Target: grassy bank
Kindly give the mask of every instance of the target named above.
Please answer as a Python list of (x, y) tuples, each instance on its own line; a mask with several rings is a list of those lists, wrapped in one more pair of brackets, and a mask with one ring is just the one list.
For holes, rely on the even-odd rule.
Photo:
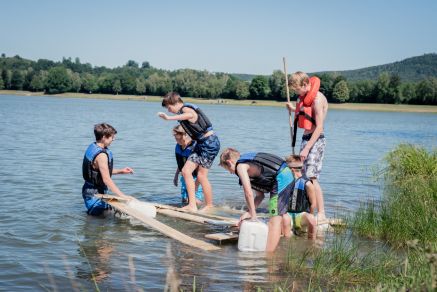
[[(411, 105), (379, 104), (358, 104), (352, 103), (336, 104), (330, 103), (330, 109), (345, 110), (374, 111), (399, 112), (410, 112), (433, 113), (437, 113), (437, 106)], [(273, 106), (284, 107), (284, 102), (259, 100), (246, 100), (224, 99), (211, 99), (189, 98), (184, 98), (185, 101), (201, 104), (222, 104), (246, 106)], [(163, 98), (159, 96), (148, 96), (126, 95), (96, 94), (72, 93), (64, 93), (51, 96), (77, 98), (113, 99), (122, 100), (142, 100), (150, 102), (160, 102)], [(36, 96), (44, 96), (43, 92), (16, 91), (10, 90), (0, 90), (0, 95), (13, 95)]]
[(420, 147), (404, 144), (397, 147), (386, 156), (384, 165), (380, 168), (377, 174), (383, 181), (384, 190), (382, 200), (365, 203), (348, 221), (348, 229), (343, 233), (337, 234), (327, 241), (324, 249), (310, 248), (303, 252), (295, 252), (293, 246), (290, 247), (285, 269), (290, 275), (290, 280), (277, 284), (274, 290), (285, 291), (292, 287), (298, 290), (359, 291), (436, 291), (437, 285), (437, 150), (429, 151)]

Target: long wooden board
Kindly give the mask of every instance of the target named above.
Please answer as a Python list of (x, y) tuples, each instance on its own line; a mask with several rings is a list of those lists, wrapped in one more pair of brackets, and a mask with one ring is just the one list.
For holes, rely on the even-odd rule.
[(193, 215), (205, 217), (221, 220), (228, 220), (232, 221), (233, 220), (237, 220), (234, 218), (226, 217), (208, 213), (204, 212), (193, 212), (185, 210), (184, 209), (168, 205), (154, 203), (155, 207), (158, 208), (158, 213), (159, 211), (159, 209), (166, 209), (175, 211), (183, 213), (191, 214)]
[(190, 221), (202, 224), (206, 224), (224, 226), (234, 226), (238, 223), (238, 219), (217, 220), (204, 217), (195, 215), (189, 213), (185, 213), (169, 209), (157, 208), (157, 212), (160, 214), (172, 217)]
[(195, 239), (169, 226), (164, 224), (153, 218), (145, 216), (144, 214), (136, 210), (129, 207), (124, 203), (115, 198), (103, 198), (107, 203), (116, 209), (123, 213), (125, 213), (138, 220), (150, 227), (169, 237), (179, 241), (187, 245), (202, 249), (202, 250), (211, 251), (218, 250), (221, 248), (212, 244), (201, 240)]

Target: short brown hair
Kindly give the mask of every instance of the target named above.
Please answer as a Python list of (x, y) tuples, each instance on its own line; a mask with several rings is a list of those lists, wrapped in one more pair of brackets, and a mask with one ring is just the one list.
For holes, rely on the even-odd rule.
[(172, 130), (173, 135), (184, 135), (184, 136), (186, 135), (186, 131), (184, 129), (181, 125), (176, 125), (178, 126), (175, 126)]
[(287, 164), (289, 168), (302, 168), (303, 164), (299, 155), (294, 155), (294, 154), (285, 158)]
[(240, 156), (240, 152), (233, 148), (226, 148), (222, 153), (220, 156), (220, 161), (219, 166), (224, 167), (228, 167), (227, 160), (233, 160), (237, 161)]
[(296, 71), (298, 72), (293, 73), (288, 80), (288, 85), (291, 89), (295, 89), (300, 88), (306, 85), (310, 82), (309, 80), (309, 76), (305, 73), (301, 71)]
[(170, 105), (174, 105), (178, 103), (183, 103), (183, 101), (178, 92), (168, 92), (163, 98), (162, 103), (162, 107), (167, 107)]
[(117, 134), (117, 132), (115, 128), (110, 125), (106, 123), (99, 123), (101, 124), (96, 124), (94, 127), (94, 133), (96, 140), (97, 141), (101, 140), (104, 137), (110, 137), (116, 134)]

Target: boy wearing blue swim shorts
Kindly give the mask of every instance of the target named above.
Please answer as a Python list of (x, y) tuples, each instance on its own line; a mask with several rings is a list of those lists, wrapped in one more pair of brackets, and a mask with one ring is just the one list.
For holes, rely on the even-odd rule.
[(115, 139), (117, 132), (111, 125), (104, 123), (94, 125), (94, 132), (96, 141), (88, 146), (83, 159), (83, 168), (82, 166), (83, 177), (85, 181), (82, 190), (82, 194), (88, 215), (101, 215), (109, 206), (104, 201), (94, 195), (107, 193), (108, 187), (114, 194), (129, 200), (133, 198), (124, 194), (116, 185), (110, 176), (117, 174), (131, 174), (134, 172), (132, 168), (128, 167), (121, 169), (113, 169), (113, 156), (111, 150), (108, 148)]
[(255, 152), (240, 154), (236, 149), (228, 148), (223, 151), (220, 157), (220, 165), (232, 174), (236, 174), (239, 178), (240, 183), (243, 187), (248, 211), (240, 217), (239, 224), (246, 219), (257, 220), (256, 209), (265, 197), (265, 193), (270, 193), (269, 206), (270, 219), (268, 223), (267, 252), (273, 252), (276, 248), (279, 242), (281, 236), (282, 222), (283, 216), (287, 214), (289, 198), (294, 179), (292, 174), (285, 161), (281, 158), (272, 154), (260, 152)]
[[(177, 166), (173, 182), (175, 186), (178, 186), (179, 174), (182, 170), (188, 158), (194, 150), (196, 143), (188, 136), (184, 130), (181, 125), (173, 127), (173, 135), (177, 143), (175, 147), (175, 154)], [(201, 206), (203, 199), (203, 195), (202, 186), (199, 185), (197, 179), (197, 168), (193, 173), (193, 178), (196, 183), (196, 194), (195, 192), (196, 200), (196, 204)], [(188, 204), (188, 195), (184, 178), (181, 175), (180, 179), (181, 191), (181, 197), (183, 205)]]
[(185, 181), (188, 194), (188, 205), (183, 208), (189, 211), (197, 211), (197, 207), (195, 197), (195, 182), (193, 176), (193, 172), (198, 169), (197, 179), (202, 187), (205, 200), (205, 204), (204, 211), (212, 207), (213, 203), (212, 187), (208, 179), (208, 172), (212, 165), (213, 161), (218, 154), (220, 147), (220, 143), (218, 138), (214, 133), (212, 125), (210, 121), (201, 109), (196, 105), (188, 103), (184, 103), (179, 94), (175, 92), (169, 92), (163, 99), (162, 106), (167, 108), (169, 112), (175, 114), (170, 116), (162, 112), (158, 112), (158, 116), (165, 120), (177, 120), (191, 138), (196, 144), (193, 152), (191, 153), (181, 171)]

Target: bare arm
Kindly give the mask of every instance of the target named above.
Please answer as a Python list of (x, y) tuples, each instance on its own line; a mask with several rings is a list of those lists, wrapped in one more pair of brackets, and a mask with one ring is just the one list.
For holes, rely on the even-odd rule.
[(193, 109), (189, 108), (184, 108), (182, 109), (183, 113), (181, 114), (179, 114), (170, 116), (165, 113), (161, 112), (158, 113), (158, 116), (165, 120), (188, 120), (193, 123), (196, 122), (198, 117), (196, 112)]
[(314, 215), (315, 209), (317, 205), (315, 193), (315, 188), (311, 181), (307, 181), (305, 187), (306, 192), (309, 199), (310, 205), (310, 213)]
[(179, 174), (180, 172), (178, 167), (177, 167), (174, 175), (174, 179), (173, 180), (174, 186), (178, 186), (178, 182)]
[(251, 218), (251, 219), (255, 220), (257, 218), (256, 213), (256, 209), (254, 197), (253, 192), (250, 181), (248, 170), (250, 166), (249, 164), (241, 163), (240, 162), (237, 167), (236, 171), (238, 174), (242, 184), (245, 196), (247, 206), (249, 211), (248, 212)]
[(129, 167), (126, 167), (122, 169), (113, 169), (112, 175), (113, 173), (113, 175), (120, 174), (133, 174), (134, 172), (134, 170), (133, 169)]
[(115, 183), (110, 176), (109, 172), (108, 163), (108, 157), (105, 153), (101, 153), (96, 157), (95, 161), (102, 177), (103, 181), (108, 188), (115, 194), (121, 197), (130, 198), (130, 196), (125, 195), (116, 185)]

